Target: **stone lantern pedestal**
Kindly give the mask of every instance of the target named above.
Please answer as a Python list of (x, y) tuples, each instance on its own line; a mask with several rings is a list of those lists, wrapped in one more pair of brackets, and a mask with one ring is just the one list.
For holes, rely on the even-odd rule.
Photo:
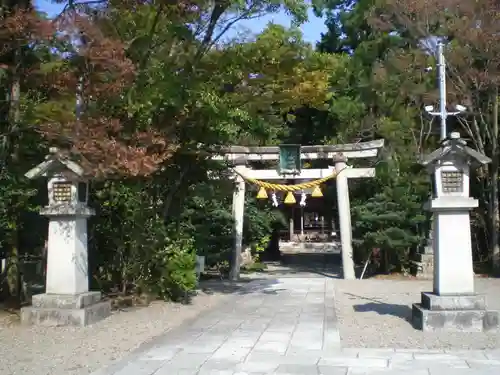
[(433, 198), (427, 203), (425, 208), (433, 213), (433, 233), (434, 267), (433, 292), (424, 292), (421, 296), (421, 304), (413, 304), (413, 323), (416, 328), (426, 331), (446, 330), (451, 331), (479, 332), (499, 327), (498, 311), (488, 311), (485, 296), (476, 294), (474, 290), (474, 279), (470, 221), (470, 211), (478, 206), (478, 201), (469, 196), (469, 166), (477, 167), (490, 162), (489, 158), (469, 148), (457, 133), (452, 133), (450, 139), (443, 142), (443, 146), (425, 158), (422, 164), (428, 168), (433, 178)]
[(64, 325), (83, 326), (96, 322), (110, 315), (111, 308), (110, 301), (102, 301), (101, 293), (89, 291), (87, 232), (87, 219), (96, 213), (87, 206), (88, 188), (87, 182), (83, 177), (83, 169), (77, 164), (59, 156), (55, 150), (53, 155), (48, 156), (47, 160), (31, 170), (25, 175), (29, 178), (44, 176), (48, 177), (49, 204), (39, 212), (49, 219), (47, 259), (46, 293), (32, 296), (32, 305), (21, 309), (21, 323), (26, 324), (32, 324), (58, 326)]

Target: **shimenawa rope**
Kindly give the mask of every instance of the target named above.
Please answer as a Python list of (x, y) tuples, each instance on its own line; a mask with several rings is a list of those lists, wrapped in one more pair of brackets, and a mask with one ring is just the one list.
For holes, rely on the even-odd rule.
[(248, 182), (256, 185), (268, 190), (281, 191), (292, 192), (305, 189), (312, 188), (318, 186), (327, 181), (336, 177), (339, 174), (335, 171), (330, 175), (319, 179), (303, 183), (292, 185), (278, 184), (274, 184), (248, 177), (241, 173), (235, 170), (235, 172)]

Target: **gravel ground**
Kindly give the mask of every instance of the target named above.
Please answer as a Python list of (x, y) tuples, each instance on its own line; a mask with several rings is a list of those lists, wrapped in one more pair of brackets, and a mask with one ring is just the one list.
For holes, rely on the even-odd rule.
[(17, 320), (5, 315), (0, 315), (0, 375), (78, 375), (88, 374), (116, 359), (123, 357), (143, 343), (161, 334), (221, 302), (230, 295), (218, 292), (208, 294), (201, 292), (190, 305), (184, 305), (161, 302), (154, 302), (148, 307), (130, 309), (129, 311), (116, 311), (108, 318), (98, 323), (84, 328), (64, 327), (21, 327)]
[[(114, 312), (111, 317), (91, 326), (82, 328), (66, 327), (22, 327), (15, 318), (0, 314), (0, 375), (84, 375), (104, 366), (114, 360), (125, 356), (141, 344), (175, 327), (231, 297), (231, 293), (239, 289), (238, 285), (223, 285), (218, 282), (213, 285), (206, 285), (211, 289), (210, 293), (200, 292), (191, 305), (156, 302), (147, 307)], [(411, 328), (411, 304), (420, 301), (420, 292), (432, 290), (432, 281), (400, 280), (378, 280), (374, 279), (349, 281), (337, 279), (335, 283), (336, 289), (336, 304), (342, 347), (361, 348), (393, 347), (415, 349), (424, 348), (455, 349), (481, 349), (500, 348), (500, 333), (424, 333)], [(478, 279), (476, 281), (476, 291), (487, 295), (489, 309), (500, 310), (500, 279)], [(287, 270), (276, 269), (267, 277), (281, 277)], [(262, 274), (247, 278), (262, 277)]]
[[(384, 280), (369, 279), (365, 280), (336, 280), (336, 307), (339, 323), (342, 347), (365, 347), (369, 348), (388, 347), (427, 349), (433, 348), (446, 349), (477, 349), (500, 348), (500, 332), (492, 333), (425, 333), (414, 329), (411, 325), (411, 307), (412, 303), (420, 302), (420, 292), (425, 291), (432, 291), (432, 281), (402, 280)], [(500, 310), (500, 279), (486, 279), (476, 278), (476, 292), (487, 294), (487, 302), (489, 309)]]

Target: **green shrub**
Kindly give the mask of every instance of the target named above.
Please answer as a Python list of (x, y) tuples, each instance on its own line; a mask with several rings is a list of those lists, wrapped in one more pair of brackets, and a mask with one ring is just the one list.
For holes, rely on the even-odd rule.
[(174, 226), (167, 227), (163, 218), (154, 210), (144, 181), (130, 181), (126, 184), (118, 182), (107, 182), (97, 189), (93, 198), (99, 214), (92, 219), (91, 252), (91, 260), (94, 266), (95, 280), (103, 290), (115, 290), (123, 294), (130, 292), (140, 293), (146, 292), (163, 299), (180, 300), (196, 287), (194, 239), (187, 235), (178, 232)]
[(164, 248), (155, 252), (153, 259), (152, 259), (154, 266), (151, 276), (147, 282), (152, 292), (159, 297), (175, 301), (186, 300), (190, 291), (195, 289), (197, 280), (195, 270), (196, 261), (193, 243), (193, 239), (178, 239), (173, 241)]

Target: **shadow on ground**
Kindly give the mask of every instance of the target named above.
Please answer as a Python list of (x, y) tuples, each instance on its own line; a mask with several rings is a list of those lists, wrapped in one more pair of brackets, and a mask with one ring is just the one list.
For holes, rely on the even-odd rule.
[(201, 281), (198, 289), (207, 294), (223, 293), (224, 294), (235, 294), (242, 295), (261, 292), (271, 294), (272, 291), (280, 290), (275, 288), (269, 290), (270, 287), (279, 283), (278, 280), (270, 278), (243, 278), (239, 281), (223, 280), (209, 280)]
[(357, 304), (353, 305), (353, 310), (356, 312), (374, 312), (380, 315), (390, 315), (401, 318), (411, 324), (412, 320), (412, 309), (407, 305), (387, 303), (377, 299), (368, 298), (350, 293), (345, 293), (345, 294), (354, 298), (369, 301), (369, 302), (361, 304)]
[[(341, 278), (342, 273), (340, 263), (341, 265), (341, 258), (340, 254), (332, 253), (285, 253), (287, 254), (282, 254), (280, 262), (274, 265), (274, 272), (286, 276), (286, 274), (292, 275), (303, 274), (305, 278), (314, 275), (336, 279)], [(268, 267), (269, 271), (273, 273), (273, 267)]]
[(323, 277), (339, 279), (341, 277), (340, 254), (302, 254), (284, 254), (279, 261), (265, 262), (267, 267), (264, 271), (246, 273), (242, 272), (240, 280), (236, 281), (221, 279), (202, 280), (199, 284), (199, 290), (208, 294), (220, 293), (227, 294), (236, 294), (243, 295), (253, 293), (278, 294), (281, 289), (275, 285), (279, 283), (278, 278), (295, 277)]

